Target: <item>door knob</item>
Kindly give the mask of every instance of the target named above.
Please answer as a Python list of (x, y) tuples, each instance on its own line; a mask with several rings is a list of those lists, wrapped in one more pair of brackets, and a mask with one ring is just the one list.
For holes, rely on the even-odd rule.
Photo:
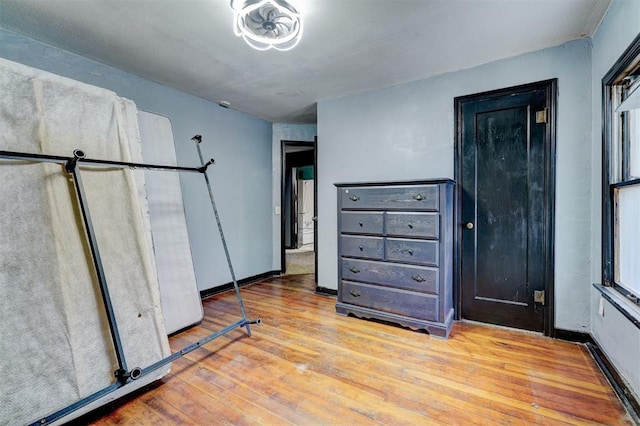
[(466, 226), (466, 228), (470, 230), (474, 228), (474, 224), (471, 222), (467, 222), (465, 226)]

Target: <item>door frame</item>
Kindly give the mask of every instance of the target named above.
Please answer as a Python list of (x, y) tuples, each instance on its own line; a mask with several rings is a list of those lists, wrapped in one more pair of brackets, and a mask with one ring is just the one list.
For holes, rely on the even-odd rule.
[[(284, 195), (285, 191), (285, 184), (287, 168), (286, 159), (286, 147), (312, 147), (313, 151), (314, 183), (314, 218), (317, 218), (318, 211), (317, 198), (317, 137), (312, 141), (281, 140), (281, 149), (280, 153), (281, 159), (281, 168), (280, 173), (281, 177), (280, 194), (280, 221), (281, 225), (280, 252), (281, 264), (280, 271), (282, 274), (286, 273), (286, 259), (285, 236), (285, 199)], [(314, 281), (317, 285), (318, 267), (317, 230), (317, 220), (314, 220)]]
[(462, 306), (462, 283), (461, 279), (462, 261), (462, 235), (461, 231), (462, 221), (462, 189), (461, 185), (462, 175), (462, 131), (463, 127), (462, 106), (464, 102), (486, 100), (537, 90), (545, 90), (547, 97), (547, 118), (548, 124), (546, 138), (544, 145), (545, 158), (544, 169), (544, 177), (545, 181), (543, 193), (545, 208), (543, 238), (544, 285), (545, 295), (544, 335), (555, 338), (556, 331), (554, 324), (555, 314), (554, 310), (555, 296), (554, 291), (555, 251), (555, 196), (556, 164), (557, 90), (557, 78), (543, 81), (463, 96), (454, 98), (454, 122), (455, 130), (454, 165), (455, 179), (457, 183), (455, 194), (454, 258), (454, 294), (455, 320), (463, 319)]

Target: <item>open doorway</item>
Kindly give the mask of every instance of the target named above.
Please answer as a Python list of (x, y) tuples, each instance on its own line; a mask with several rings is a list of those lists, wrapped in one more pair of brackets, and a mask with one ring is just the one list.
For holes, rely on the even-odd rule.
[(317, 227), (317, 190), (315, 186), (317, 173), (316, 164), (316, 142), (290, 141), (282, 140), (281, 145), (282, 168), (281, 213), (281, 267), (283, 275), (290, 275), (313, 274), (317, 278), (317, 241), (316, 237)]

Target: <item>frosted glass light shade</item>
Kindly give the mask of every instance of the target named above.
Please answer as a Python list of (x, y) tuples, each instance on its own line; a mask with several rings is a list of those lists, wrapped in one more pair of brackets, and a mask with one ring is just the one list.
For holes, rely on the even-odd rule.
[(231, 0), (231, 7), (234, 12), (234, 33), (245, 40), (250, 46), (258, 50), (267, 50), (272, 48), (283, 51), (290, 50), (298, 44), (302, 35), (302, 18), (300, 12), (290, 1), (282, 0)]

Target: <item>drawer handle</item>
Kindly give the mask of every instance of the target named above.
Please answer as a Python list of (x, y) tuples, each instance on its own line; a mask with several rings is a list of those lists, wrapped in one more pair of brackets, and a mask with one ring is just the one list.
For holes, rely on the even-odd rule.
[(363, 222), (359, 222), (359, 226), (362, 227), (363, 227)]
[(353, 273), (356, 274), (360, 272), (361, 272), (357, 267), (353, 266), (348, 269)]
[(361, 296), (361, 295), (360, 291), (356, 290), (351, 290), (350, 293), (353, 297), (357, 297)]
[(424, 196), (420, 194), (418, 194), (413, 197), (416, 201), (420, 201), (424, 199)]
[(413, 225), (412, 224), (408, 224), (408, 227), (411, 229), (413, 229)]
[(405, 249), (401, 250), (402, 255), (403, 254), (407, 254), (411, 256), (413, 255), (413, 250), (409, 249)]
[(360, 201), (360, 197), (356, 195), (352, 195), (349, 199), (354, 202), (358, 201), (359, 199)]
[(359, 247), (360, 252), (361, 251), (363, 251), (363, 247), (361, 244)]
[(415, 275), (411, 277), (414, 281), (419, 282), (423, 282), (426, 280), (420, 275)]

